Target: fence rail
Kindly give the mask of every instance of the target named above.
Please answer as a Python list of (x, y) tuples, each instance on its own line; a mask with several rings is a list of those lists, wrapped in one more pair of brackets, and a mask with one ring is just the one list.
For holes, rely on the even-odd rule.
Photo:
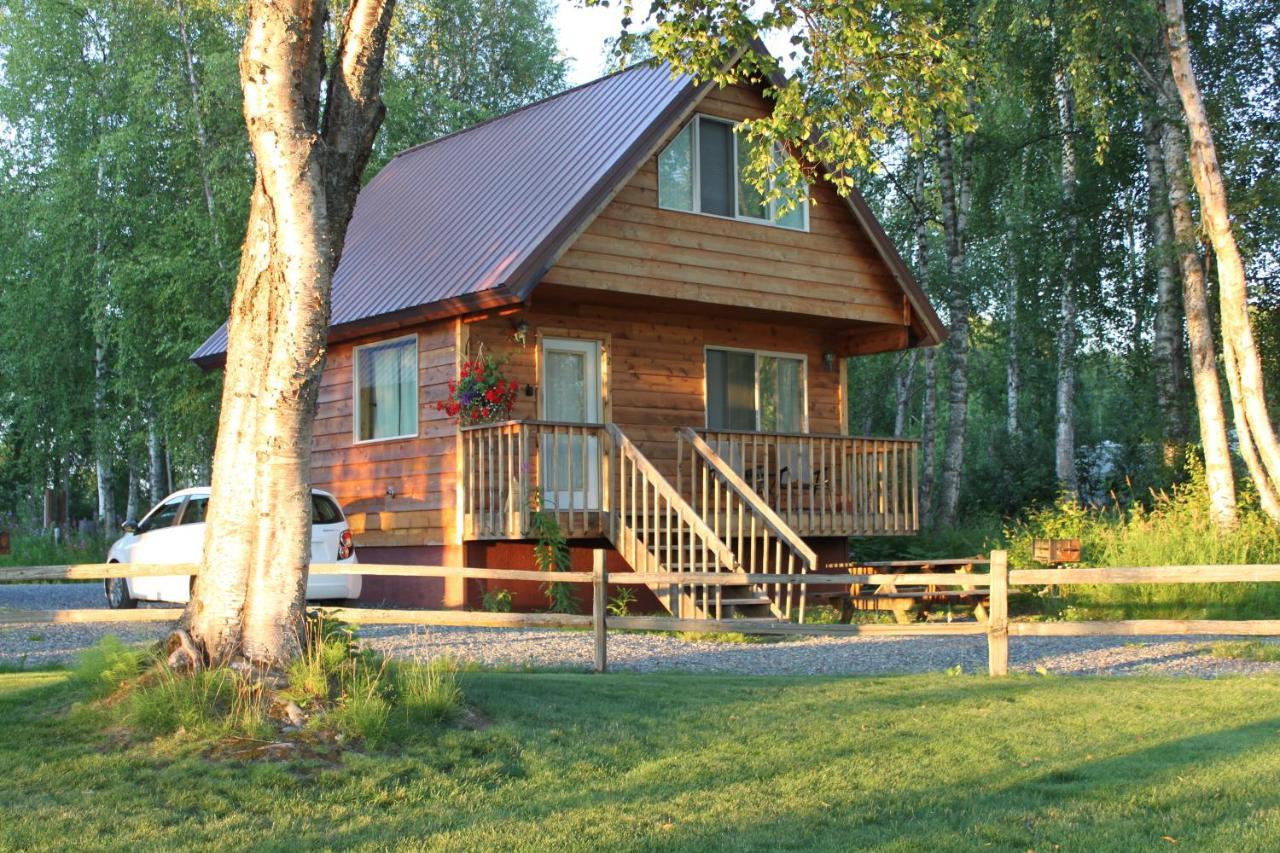
[[(1243, 583), (1280, 581), (1280, 564), (1009, 570), (1007, 551), (991, 552), (989, 573), (928, 573), (858, 572), (895, 565), (890, 563), (848, 564), (848, 574), (770, 574), (727, 572), (660, 572), (607, 574), (603, 551), (595, 551), (594, 571), (544, 572), (535, 570), (440, 566), (316, 563), (309, 568), (315, 574), (364, 574), (592, 584), (593, 590), (591, 614), (520, 613), (362, 608), (325, 608), (337, 617), (358, 624), (393, 624), (446, 626), (591, 628), (595, 635), (595, 669), (603, 672), (607, 665), (607, 630), (729, 631), (748, 634), (840, 636), (948, 636), (987, 635), (990, 675), (1008, 674), (1008, 637), (1203, 635), (1280, 636), (1280, 620), (1141, 620), (1062, 622), (1010, 622), (1008, 615), (1009, 590), (1015, 586), (1160, 583)], [(812, 586), (889, 583), (943, 586), (987, 587), (991, 598), (988, 622), (889, 624), (799, 624), (784, 620), (691, 619), (656, 616), (608, 616), (605, 604), (608, 585), (743, 586), (768, 583), (800, 588), (801, 596)], [(0, 583), (39, 580), (74, 580), (199, 574), (195, 564), (112, 564), (0, 567)], [(144, 608), (130, 611), (99, 609), (32, 611), (0, 609), (0, 624), (65, 624), (97, 622), (165, 622), (179, 619), (183, 610), (171, 608)], [(983, 563), (974, 558), (931, 562), (932, 566)], [(911, 562), (895, 563), (909, 569)]]

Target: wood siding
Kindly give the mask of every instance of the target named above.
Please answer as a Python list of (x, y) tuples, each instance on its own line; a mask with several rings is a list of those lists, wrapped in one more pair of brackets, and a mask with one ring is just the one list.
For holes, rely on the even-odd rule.
[[(618, 424), (663, 473), (674, 478), (676, 445), (674, 427), (701, 427), (705, 426), (704, 375), (704, 346), (720, 346), (800, 354), (806, 357), (809, 432), (839, 433), (843, 405), (838, 370), (824, 369), (822, 355), (830, 340), (821, 330), (776, 323), (720, 318), (703, 313), (642, 313), (628, 307), (580, 302), (540, 300), (518, 318), (496, 317), (473, 323), (469, 329), (472, 348), (483, 342), (485, 351), (509, 359), (505, 373), (523, 386), (511, 417), (521, 420), (539, 417), (538, 333), (554, 338), (569, 330), (577, 337), (594, 337), (606, 342), (605, 417)], [(526, 345), (513, 341), (512, 325), (520, 319), (530, 325)], [(524, 387), (532, 387), (533, 396), (525, 395)]]
[[(822, 182), (813, 187), (809, 232), (659, 208), (657, 202), (657, 157), (650, 157), (544, 277), (548, 283), (645, 296), (687, 300), (850, 321), (905, 325), (904, 294), (859, 224), (829, 184)], [(742, 86), (710, 93), (696, 108), (699, 113), (736, 120), (766, 115), (769, 107), (759, 94)]]
[[(456, 422), (436, 410), (435, 403), (446, 395), (446, 383), (456, 375), (456, 319), (393, 331), (376, 337), (331, 346), (322, 380), (312, 448), (312, 479), (314, 487), (332, 492), (346, 511), (358, 545), (375, 546), (443, 544), (455, 530), (454, 502)], [(355, 347), (382, 338), (400, 337), (407, 334), (417, 334), (419, 354), (419, 435), (415, 438), (355, 443), (353, 437), (352, 403), (353, 399), (352, 355)], [(387, 488), (394, 488), (395, 496), (387, 496)]]

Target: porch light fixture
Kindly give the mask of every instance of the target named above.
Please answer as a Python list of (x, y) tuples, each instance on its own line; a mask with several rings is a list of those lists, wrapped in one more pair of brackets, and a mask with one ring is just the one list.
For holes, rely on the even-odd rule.
[(512, 337), (514, 341), (522, 346), (525, 346), (530, 329), (529, 325), (525, 320), (521, 320), (513, 324), (513, 333)]
[(829, 351), (823, 353), (822, 359), (824, 367), (829, 373), (834, 370), (836, 362), (836, 353)]

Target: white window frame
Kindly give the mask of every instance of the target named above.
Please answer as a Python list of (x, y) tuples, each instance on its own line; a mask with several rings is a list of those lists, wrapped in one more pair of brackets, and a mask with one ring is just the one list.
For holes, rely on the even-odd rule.
[[(797, 206), (803, 213), (803, 227), (798, 228), (783, 224), (778, 219), (762, 219), (738, 214), (739, 206), (738, 148), (740, 136), (735, 130), (742, 123), (703, 114), (696, 114), (658, 152), (658, 162), (676, 136), (691, 127), (690, 146), (691, 158), (692, 210), (664, 205), (659, 191), (658, 205), (661, 209), (707, 216), (719, 219), (752, 223), (774, 227), (789, 231), (808, 233), (810, 229), (809, 202), (806, 194)], [(734, 177), (732, 207), (735, 215), (729, 216), (702, 211), (700, 182), (700, 166), (701, 156), (699, 128), (702, 121), (715, 122), (733, 127), (733, 162), (731, 166)], [(777, 202), (771, 202), (772, 209)]]
[(703, 346), (704, 354), (703, 362), (704, 374), (704, 428), (713, 429), (709, 423), (709, 377), (707, 373), (707, 351), (712, 350), (727, 352), (749, 353), (753, 355), (753, 361), (755, 432), (762, 432), (761, 416), (759, 370), (759, 357), (764, 356), (797, 360), (801, 361), (802, 401), (801, 434), (808, 434), (810, 430), (809, 423), (808, 362), (806, 354), (709, 344)]
[[(419, 410), (420, 396), (420, 348), (418, 335), (416, 333), (395, 338), (382, 339), (353, 347), (352, 360), (351, 409), (353, 444), (359, 445), (418, 438), (421, 432), (421, 414)], [(359, 403), (360, 375), (360, 352), (371, 347), (403, 342), (413, 340), (414, 365), (413, 400), (414, 422), (414, 432), (400, 435), (364, 439), (360, 439), (360, 407)]]

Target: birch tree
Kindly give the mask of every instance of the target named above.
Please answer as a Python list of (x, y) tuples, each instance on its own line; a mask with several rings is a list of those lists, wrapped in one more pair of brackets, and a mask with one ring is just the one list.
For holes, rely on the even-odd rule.
[(243, 659), (260, 667), (278, 667), (298, 654), (309, 553), (311, 503), (309, 481), (312, 421), (325, 354), (331, 282), (363, 172), (385, 111), (379, 94), (383, 61), (394, 0), (352, 0), (338, 24), (333, 56), (326, 56), (325, 28), (329, 5), (323, 0), (251, 0), (240, 64), (245, 119), (257, 167), (248, 222), (228, 328), (228, 349), (203, 565), (184, 619), (174, 639), (174, 662), (194, 666)]
[(1213, 248), (1216, 262), (1225, 367), (1232, 399), (1239, 444), (1265, 511), (1280, 524), (1280, 444), (1268, 411), (1261, 362), (1253, 334), (1246, 277), (1229, 214), (1227, 198), (1212, 133), (1191, 61), (1182, 0), (1164, 0), (1166, 40), (1174, 84), (1183, 110), (1191, 142), (1189, 158), (1200, 205), (1203, 227)]

